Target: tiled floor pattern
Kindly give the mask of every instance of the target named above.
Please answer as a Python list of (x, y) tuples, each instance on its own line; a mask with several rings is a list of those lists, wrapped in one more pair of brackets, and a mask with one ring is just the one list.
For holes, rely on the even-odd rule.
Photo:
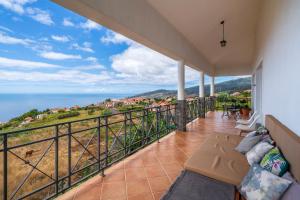
[(180, 173), (183, 168), (184, 163), (194, 151), (202, 142), (208, 134), (215, 132), (237, 134), (237, 131), (233, 128), (234, 122), (225, 118), (221, 118), (221, 113), (211, 111), (205, 119), (198, 119), (188, 125), (188, 132), (174, 132), (163, 138), (159, 143), (155, 143), (120, 162), (109, 169), (105, 172), (106, 176), (104, 178), (99, 175), (91, 179), (58, 198), (65, 200), (150, 200), (159, 199), (168, 189), (171, 184)]

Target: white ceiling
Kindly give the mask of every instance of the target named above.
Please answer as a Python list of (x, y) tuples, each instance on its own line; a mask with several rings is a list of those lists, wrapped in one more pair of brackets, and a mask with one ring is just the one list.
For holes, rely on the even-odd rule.
[[(223, 72), (225, 68), (234, 70), (238, 67), (251, 70), (251, 64), (253, 64), (255, 42), (256, 26), (261, 0), (147, 0), (150, 5), (156, 10), (171, 24), (193, 44), (208, 60), (212, 64), (216, 67), (216, 74), (218, 70)], [(226, 48), (221, 48), (219, 42), (222, 37), (222, 30), (220, 24), (220, 20), (225, 20), (225, 39), (228, 42)], [(227, 74), (231, 74), (229, 70)]]

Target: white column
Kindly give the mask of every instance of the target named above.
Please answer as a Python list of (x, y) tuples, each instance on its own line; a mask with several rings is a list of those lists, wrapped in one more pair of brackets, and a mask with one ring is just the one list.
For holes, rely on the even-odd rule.
[(200, 74), (199, 85), (199, 97), (204, 97), (205, 96), (205, 92), (204, 88), (205, 90), (204, 81), (204, 72), (202, 71), (200, 71), (199, 76)]
[(215, 77), (213, 76), (211, 76), (211, 80), (210, 91), (210, 96), (214, 96), (215, 94), (215, 87), (214, 83), (215, 79), (214, 81)]
[(178, 61), (178, 89), (177, 100), (184, 100), (185, 98), (185, 94), (184, 96), (185, 92), (184, 90), (185, 88), (185, 71), (184, 62), (185, 61), (182, 60)]

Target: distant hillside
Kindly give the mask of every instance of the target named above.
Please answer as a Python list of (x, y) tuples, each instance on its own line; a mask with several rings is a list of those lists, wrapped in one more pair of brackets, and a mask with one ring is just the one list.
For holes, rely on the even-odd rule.
[[(239, 91), (247, 90), (251, 89), (251, 79), (250, 77), (248, 78), (241, 78), (233, 80), (223, 82), (215, 84), (215, 91), (216, 93), (223, 92), (227, 92), (231, 93)], [(160, 98), (170, 96), (175, 96), (177, 91), (175, 90), (169, 90), (159, 89), (161, 90), (157, 90), (140, 94), (133, 96), (135, 97), (156, 98)], [(198, 95), (199, 91), (199, 86), (193, 86), (195, 87), (186, 88), (185, 91), (187, 95), (191, 96)], [(209, 96), (210, 89), (210, 85), (205, 85), (205, 94)]]

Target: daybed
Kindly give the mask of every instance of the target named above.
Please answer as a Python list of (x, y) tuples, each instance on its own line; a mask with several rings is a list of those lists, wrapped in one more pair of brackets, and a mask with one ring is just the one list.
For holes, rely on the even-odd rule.
[[(236, 188), (239, 186), (249, 169), (249, 165), (245, 156), (242, 154), (234, 150), (243, 137), (241, 136), (226, 134), (222, 134), (211, 134), (201, 145), (187, 161), (185, 164), (185, 170), (205, 176), (217, 181), (231, 185)], [(279, 147), (281, 151), (290, 165), (290, 171), (294, 177), (299, 183), (300, 179), (300, 137), (295, 134), (272, 116), (267, 115), (265, 119), (265, 125), (268, 130), (270, 135), (275, 142), (277, 147)], [(177, 185), (179, 185), (182, 178), (183, 174), (177, 180), (163, 199), (169, 200), (174, 199), (181, 199), (173, 197), (178, 196), (181, 194), (174, 195), (176, 194), (175, 188), (183, 188)], [(198, 184), (194, 181), (190, 181), (190, 183), (185, 183), (187, 188), (194, 187)], [(237, 200), (241, 198), (241, 195), (236, 195)], [(191, 193), (193, 191), (183, 191), (187, 194)], [(202, 183), (199, 187), (203, 187), (203, 180)], [(215, 184), (214, 181), (208, 184)], [(199, 199), (199, 197), (195, 197), (195, 199)], [(224, 190), (225, 186), (221, 188)], [(201, 177), (197, 178), (201, 180)]]

